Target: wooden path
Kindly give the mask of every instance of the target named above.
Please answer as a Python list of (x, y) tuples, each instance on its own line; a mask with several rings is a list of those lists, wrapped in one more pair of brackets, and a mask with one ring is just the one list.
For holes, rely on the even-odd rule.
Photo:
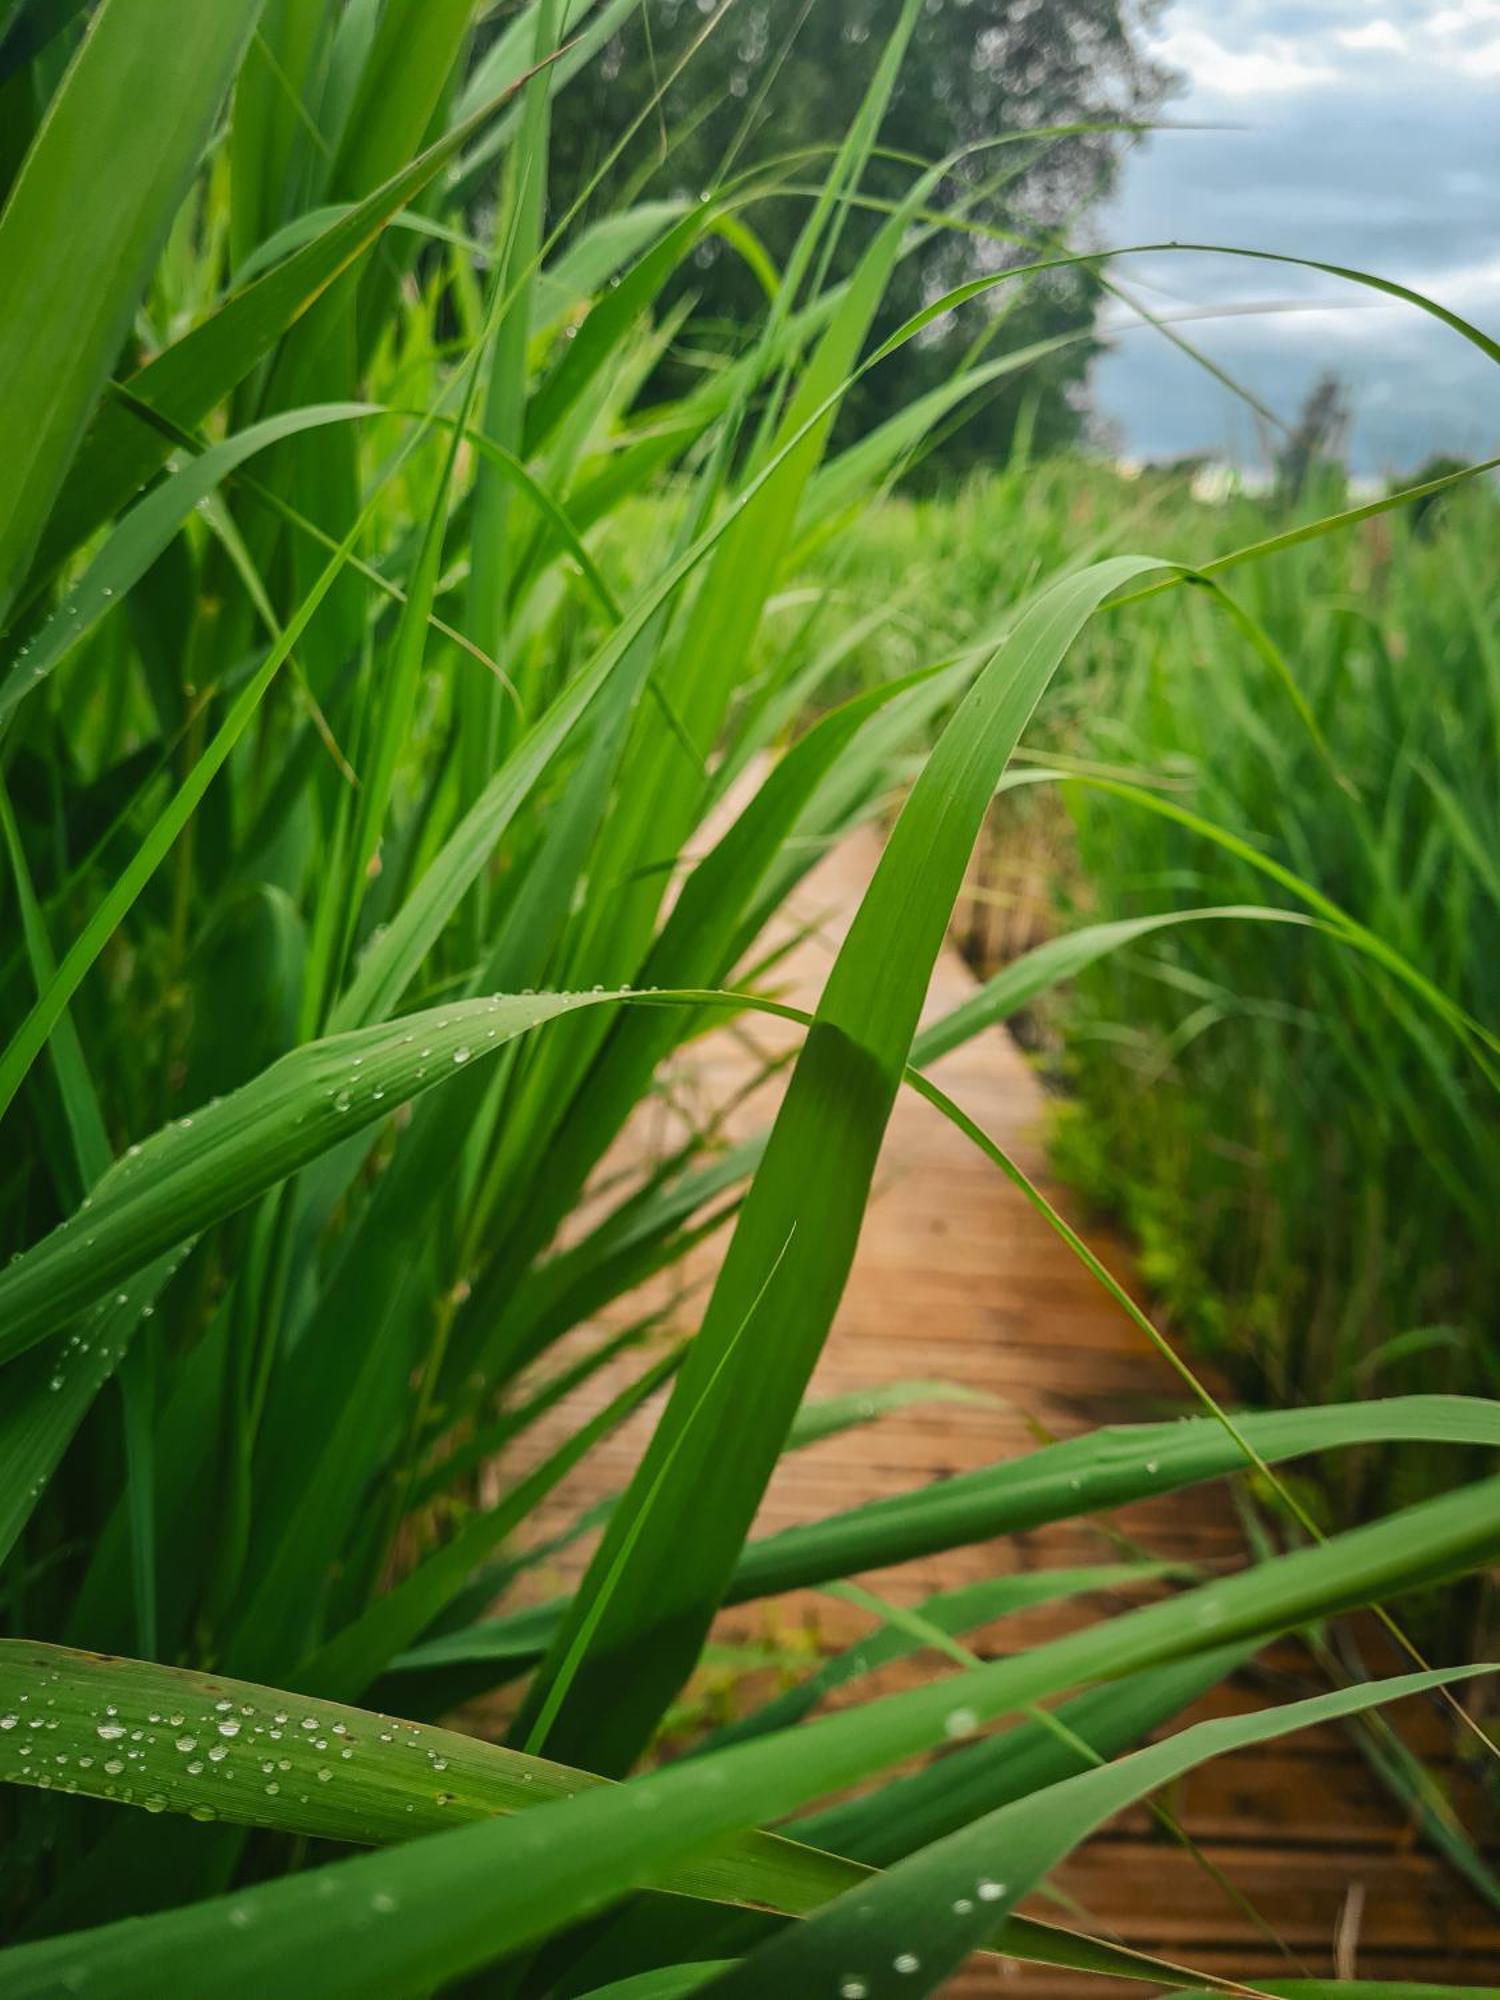
[[(1158, 1355), (1012, 1188), (927, 1103), (905, 1094), (893, 1116), (852, 1276), (813, 1386), (824, 1396), (934, 1377), (983, 1394), (983, 1404), (920, 1403), (783, 1460), (755, 1531), (762, 1534), (1032, 1449), (1039, 1435), (1066, 1436), (1101, 1423), (1154, 1419), (1183, 1407), (1177, 1383)], [(1201, 1861), (1173, 1842), (1144, 1810), (1124, 1816), (1091, 1841), (1053, 1880), (1073, 1909), (1038, 1898), (1027, 1909), (1208, 1972), (1246, 1980), (1333, 1972), (1413, 1980), (1500, 1981), (1500, 1923), (1421, 1848), (1347, 1736), (1329, 1729), (1208, 1765), (1173, 1791), (1171, 1805), (1198, 1845)], [(898, 1604), (999, 1573), (1117, 1559), (1109, 1529), (1159, 1557), (1221, 1570), (1243, 1561), (1243, 1544), (1228, 1493), (1210, 1488), (916, 1562), (863, 1580)], [(1043, 1182), (1041, 1088), (1009, 1036), (992, 1030), (940, 1063), (936, 1080)], [(784, 921), (817, 926), (777, 973), (788, 997), (812, 1007), (878, 854), (874, 834), (849, 840), (808, 878)], [(715, 1635), (730, 1644), (837, 1650), (870, 1626), (862, 1612), (810, 1592), (726, 1614)], [(755, 1077), (761, 1057), (789, 1046), (779, 1023), (759, 1021), (700, 1042), (673, 1073), (676, 1094), (700, 1114), (727, 1103)], [(656, 1402), (559, 1489), (535, 1527), (545, 1537), (627, 1479), (660, 1403)], [(1027, 2000), (1080, 2000), (1152, 1989), (992, 1962), (967, 1969), (945, 1989), (957, 1997), (1007, 1991)], [(1191, 1713), (1194, 1719), (1263, 1701), (1267, 1664), (1284, 1690), (1315, 1691), (1320, 1681), (1306, 1655), (1290, 1643)], [(1116, 1607), (1098, 1599), (1064, 1610), (1038, 1609), (1007, 1620), (972, 1641), (987, 1656), (1022, 1648)], [(553, 1446), (640, 1367), (599, 1377), (527, 1440), (526, 1462)], [(943, 1013), (972, 990), (972, 977), (953, 951), (936, 968), (928, 1012)], [(763, 1086), (732, 1113), (731, 1133), (759, 1130), (775, 1103), (775, 1086)], [(1407, 1706), (1401, 1721), (1410, 1741), (1440, 1753), (1446, 1739), (1435, 1718)], [(652, 1113), (627, 1137), (625, 1159), (668, 1138), (672, 1113)], [(1215, 1877), (1217, 1870), (1293, 1955), (1289, 1962)], [(1089, 1240), (1119, 1276), (1129, 1270), (1124, 1251), (1093, 1230)], [(731, 1675), (707, 1672), (698, 1691), (706, 1704), (727, 1697)], [(539, 1595), (577, 1575), (568, 1561), (537, 1572)], [(695, 1268), (705, 1282), (721, 1245), (707, 1245)], [(769, 1672), (752, 1685), (767, 1694), (780, 1684)], [(875, 1686), (901, 1684), (896, 1669)]]

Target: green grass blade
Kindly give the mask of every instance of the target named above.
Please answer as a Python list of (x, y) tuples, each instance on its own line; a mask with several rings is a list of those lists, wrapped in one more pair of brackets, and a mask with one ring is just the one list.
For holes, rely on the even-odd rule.
[(6, 617), (175, 214), (187, 190), (259, 10), (260, 0), (227, 0), (208, 8), (193, 0), (104, 0), (55, 97), (0, 216), (0, 265), (6, 281), (0, 308), (0, 434), (9, 440), (0, 485), (0, 625)]
[[(182, 432), (191, 432), (254, 368), (328, 287), (359, 259), (400, 211), (434, 181), (468, 138), (482, 131), (511, 94), (509, 86), (432, 144), (366, 198), (342, 209), (324, 230), (266, 274), (232, 295), (217, 311), (128, 378), (129, 401), (107, 397), (78, 454), (66, 486), (45, 531), (36, 569), (43, 576), (133, 496), (166, 460)], [(147, 422), (147, 412), (163, 420), (160, 426)]]
[(1490, 1481), (1206, 1586), (993, 1664), (704, 1759), (686, 1761), (618, 1787), (603, 1787), (533, 1811), (464, 1828), (153, 1918), (3, 1953), (0, 1968), (10, 2000), (39, 2000), (54, 1990), (60, 1966), (76, 1967), (118, 2000), (142, 2000), (183, 1987), (211, 1953), (220, 2000), (250, 2000), (273, 1975), (286, 2000), (355, 2000), (377, 1983), (386, 2000), (414, 2000), (441, 1982), (528, 1946), (661, 1876), (703, 1849), (944, 1740), (955, 1707), (972, 1716), (974, 1726), (1091, 1678), (1120, 1676), (1238, 1640), (1265, 1635), (1494, 1559), (1500, 1551), (1500, 1481)]
[(905, 1993), (934, 1994), (968, 1954), (988, 1941), (996, 1923), (1102, 1822), (1206, 1760), (1496, 1670), (1478, 1666), (1425, 1672), (1360, 1685), (1253, 1713), (1197, 1724), (1158, 1744), (999, 1809), (907, 1859), (752, 1954), (706, 1989), (727, 2000), (778, 1991), (809, 1996), (857, 1986), (874, 2000)]
[(0, 724), (4, 723), (28, 693), (33, 692), (124, 598), (157, 559), (192, 512), (236, 470), (256, 454), (289, 437), (332, 423), (348, 422), (378, 414), (373, 406), (348, 402), (287, 412), (258, 423), (207, 449), (159, 484), (119, 523), (45, 625), (17, 651), (0, 682)]
[[(579, 1796), (608, 1782), (456, 1732), (398, 1720), (308, 1694), (187, 1670), (16, 1640), (0, 1640), (0, 1782), (59, 1789), (147, 1812), (162, 1811), (365, 1846), (385, 1845)], [(721, 1858), (688, 1865), (664, 1885), (681, 1894), (733, 1901), (763, 1901), (793, 1913), (814, 1907), (864, 1874), (858, 1866), (777, 1837), (752, 1831)], [(43, 1712), (47, 1719), (44, 1737), (29, 1726)]]
[(428, 1010), (395, 1023), (327, 1038), (294, 1051), (249, 1084), (157, 1133), (116, 1164), (87, 1205), (0, 1274), (0, 1359), (7, 1359), (56, 1329), (118, 1282), (364, 1128), (387, 1118), (398, 1105), (444, 1082), (466, 1075), (470, 1057), (480, 1064), (513, 1037), (569, 1012), (613, 996), (585, 994), (497, 997)]
[(1067, 647), (1098, 602), (1155, 565), (1127, 557), (1068, 578), (1038, 598), (960, 705), (918, 780), (832, 972), (725, 1261), (702, 1327), (625, 1505), (617, 1513), (557, 1643), (564, 1658), (623, 1542), (634, 1535), (634, 1516), (722, 1360), (725, 1341), (747, 1326), (737, 1363), (726, 1370), (700, 1447), (682, 1452), (656, 1501), (657, 1525), (641, 1539), (549, 1740), (581, 1762), (625, 1769), (684, 1674), (717, 1605), (816, 1358), (847, 1275), (880, 1143), (948, 917), (989, 797), (1030, 713)]
[[(1178, 1423), (1114, 1427), (753, 1541), (744, 1549), (725, 1599), (735, 1604), (900, 1563), (966, 1544), (1109, 1510), (1244, 1469), (1245, 1453), (1215, 1418), (1194, 1418)], [(1477, 1398), (1416, 1396), (1302, 1410), (1236, 1413), (1236, 1427), (1266, 1463), (1277, 1464), (1318, 1451), (1403, 1439), (1500, 1450), (1500, 1405)], [(448, 1635), (415, 1649), (396, 1663), (398, 1670), (416, 1670), (480, 1660), (523, 1658), (543, 1640), (560, 1613), (555, 1606)]]
[(87, 1412), (123, 1358), (141, 1322), (187, 1253), (179, 1247), (122, 1281), (111, 1297), (80, 1316), (66, 1338), (45, 1350), (24, 1355), (5, 1370), (3, 1409), (0, 1413), (0, 1560), (10, 1551)]
[(988, 1026), (1009, 1018), (1055, 985), (1073, 978), (1104, 955), (1163, 929), (1201, 921), (1236, 920), (1313, 925), (1313, 918), (1260, 905), (1228, 905), (1211, 908), (1177, 910), (1089, 925), (1048, 940), (1012, 961), (957, 1007), (917, 1035), (912, 1048), (912, 1066), (923, 1069)]

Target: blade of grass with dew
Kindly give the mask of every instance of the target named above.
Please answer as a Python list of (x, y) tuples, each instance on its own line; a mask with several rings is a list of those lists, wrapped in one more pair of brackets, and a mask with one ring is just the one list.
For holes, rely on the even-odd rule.
[[(278, 1689), (216, 1675), (14, 1640), (0, 1640), (0, 1713), (18, 1716), (0, 1751), (4, 1782), (35, 1785), (52, 1775), (23, 1727), (33, 1704), (46, 1703), (50, 1721), (45, 1759), (79, 1794), (150, 1812), (165, 1812), (377, 1847), (579, 1795), (609, 1782), (452, 1731), (406, 1722), (296, 1690)], [(752, 1833), (721, 1860), (687, 1865), (669, 1884), (677, 1893), (772, 1903), (796, 1912), (826, 1900), (864, 1871), (777, 1836)]]
[(760, 1994), (772, 1988), (800, 1996), (826, 1993), (841, 1979), (859, 1984), (875, 2000), (906, 1992), (934, 1994), (969, 1953), (989, 1940), (995, 1923), (1105, 1820), (1208, 1759), (1485, 1673), (1494, 1667), (1474, 1666), (1409, 1675), (1355, 1686), (1243, 1716), (1199, 1723), (1153, 1746), (1007, 1805), (906, 1859), (752, 1954), (706, 1989), (722, 1996)]
[[(414, 1724), (303, 1694), (214, 1675), (17, 1641), (0, 1641), (0, 1710), (21, 1720), (39, 1693), (50, 1703), (49, 1755), (66, 1758), (75, 1792), (122, 1806), (371, 1846), (405, 1843), (422, 1835), (572, 1799), (611, 1782), (454, 1732)], [(797, 1914), (815, 1909), (864, 1877), (863, 1867), (779, 1836), (753, 1831), (721, 1844), (719, 1854), (687, 1862), (664, 1877), (661, 1886), (673, 1895)], [(1054, 1963), (1110, 1963), (1110, 1949), (1040, 1924), (1016, 1920), (1006, 1931), (1006, 1947)], [(10, 1737), (5, 1781), (31, 1786), (48, 1778), (16, 1747), (28, 1739)], [(1118, 1963), (1129, 1974), (1145, 1964), (1120, 1953)]]
[(250, 1084), (157, 1134), (115, 1165), (88, 1205), (0, 1274), (0, 1309), (6, 1317), (0, 1358), (9, 1358), (42, 1338), (124, 1278), (367, 1125), (379, 1122), (399, 1103), (463, 1074), (471, 1056), (481, 1061), (512, 1037), (579, 1007), (599, 1004), (609, 995), (520, 996), (463, 1002), (303, 1046), (275, 1064)]
[[(211, 1950), (222, 2000), (259, 1993), (272, 1963), (287, 1999), (354, 2000), (378, 1977), (389, 2000), (401, 2000), (544, 1938), (570, 1922), (597, 1911), (725, 1836), (766, 1821), (942, 1740), (955, 1706), (972, 1713), (975, 1725), (1101, 1674), (1114, 1678), (1196, 1652), (1289, 1627), (1494, 1558), (1500, 1551), (1499, 1481), (1491, 1480), (1191, 1592), (984, 1667), (731, 1750), (535, 1810), (410, 1843), (392, 1852), (344, 1862), (160, 1916), (0, 1954), (7, 1990), (19, 2000), (41, 2000), (64, 1962), (107, 1984), (115, 2000), (171, 1991)], [(400, 1924), (371, 1921), (400, 1911)]]
[[(1112, 1591), (1158, 1579), (1165, 1571), (1163, 1564), (1120, 1564), (1038, 1571), (998, 1577), (929, 1596), (915, 1608), (922, 1620), (955, 1635), (989, 1625), (1018, 1611), (1092, 1593)], [(691, 1754), (710, 1755), (729, 1744), (789, 1727), (813, 1711), (832, 1691), (921, 1649), (926, 1642), (909, 1627), (887, 1621), (823, 1663), (794, 1686), (739, 1719), (722, 1726)]]

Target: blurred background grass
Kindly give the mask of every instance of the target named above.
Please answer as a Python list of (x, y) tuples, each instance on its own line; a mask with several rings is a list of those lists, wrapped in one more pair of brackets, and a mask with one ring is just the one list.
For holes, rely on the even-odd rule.
[[(1027, 1019), (1022, 1030), (1056, 1090), (1051, 1140), (1064, 1177), (1130, 1228), (1149, 1284), (1175, 1327), (1224, 1361), (1246, 1394), (1291, 1402), (1423, 1388), (1494, 1394), (1500, 1374), (1495, 1216), (1500, 1210), (1500, 1133), (1480, 1100), (1481, 1074), (1459, 1047), (1417, 1040), (1380, 972), (1301, 928), (1216, 922), (1173, 927), (1102, 959)], [(1494, 1020), (1500, 996), (1500, 806), (1493, 777), (1500, 727), (1498, 495), (1481, 482), (1280, 553), (1233, 578), (1236, 599), (1278, 651), (1306, 706), (1208, 590), (1183, 591), (1094, 624), (1075, 649), (1025, 747), (1035, 761), (1137, 785), (1230, 831), (1392, 941), (1476, 1018)], [(1203, 464), (1131, 471), (1075, 453), (1025, 460), (940, 498), (894, 496), (847, 527), (836, 559), (807, 563), (828, 612), (879, 619), (833, 683), (905, 673), (938, 642), (957, 648), (1004, 604), (1059, 566), (1101, 551), (1163, 545), (1197, 563), (1352, 501), (1333, 459), (1294, 466), (1287, 452), (1279, 482), (1259, 494)], [(1022, 786), (997, 798), (959, 922), (964, 951), (984, 974), (1074, 923), (1207, 904), (1294, 899), (1220, 844), (1121, 795), (1076, 782)], [(1399, 1483), (1426, 1486), (1439, 1468), (1401, 1453)], [(1383, 1457), (1338, 1471), (1359, 1484), (1393, 1474)]]

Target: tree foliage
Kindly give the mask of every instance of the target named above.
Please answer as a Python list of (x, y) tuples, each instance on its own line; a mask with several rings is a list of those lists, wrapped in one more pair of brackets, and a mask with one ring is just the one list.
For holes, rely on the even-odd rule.
[[(1133, 127), (1155, 116), (1174, 77), (1146, 48), (1144, 32), (1160, 0), (930, 0), (919, 21), (881, 134), (882, 149), (934, 161), (955, 156), (940, 201), (969, 199), (975, 229), (938, 232), (904, 261), (888, 292), (876, 331), (881, 336), (943, 291), (1023, 256), (1022, 243), (1077, 228), (1113, 186)], [(727, 155), (742, 165), (836, 145), (900, 8), (897, 0), (737, 0), (718, 26), (700, 0), (658, 0), (632, 18), (556, 108), (553, 201), (564, 207), (594, 175), (632, 119), (666, 85), (652, 118), (649, 163), (637, 144), (602, 182), (595, 200), (605, 207), (649, 170), (648, 192), (692, 197), (715, 181)], [(1082, 337), (992, 393), (986, 408), (936, 449), (950, 471), (1004, 454), (1020, 411), (1031, 404), (1038, 446), (1065, 443), (1077, 430), (1099, 288), (1088, 273), (1073, 269), (1027, 287), (1024, 298), (999, 295), (1011, 346), (1075, 331)], [(976, 338), (972, 317), (939, 328), (893, 370), (878, 371), (859, 385), (842, 418), (845, 436), (868, 427), (950, 374)], [(705, 243), (682, 281), (731, 343), (764, 303), (757, 278), (741, 257), (717, 238)], [(748, 218), (779, 267), (807, 213), (804, 189), (821, 178), (821, 159), (790, 171), (783, 197), (758, 203)], [(867, 209), (846, 216), (830, 268), (834, 278), (851, 269), (881, 218)], [(866, 188), (894, 197), (910, 174), (889, 158), (872, 163)], [(661, 375), (674, 390), (705, 356), (677, 354)], [(670, 81), (677, 64), (706, 31), (680, 81)], [(1043, 138), (1058, 127), (1088, 128)]]

